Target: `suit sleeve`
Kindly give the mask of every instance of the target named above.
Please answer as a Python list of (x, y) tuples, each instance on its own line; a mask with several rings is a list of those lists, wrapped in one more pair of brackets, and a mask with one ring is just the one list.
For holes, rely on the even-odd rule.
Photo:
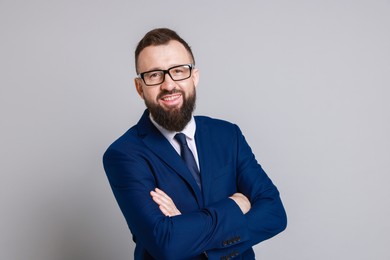
[(204, 252), (214, 249), (226, 249), (234, 245), (226, 242), (226, 237), (238, 238), (242, 241), (249, 241), (250, 238), (246, 218), (233, 200), (226, 198), (203, 209), (193, 212), (173, 217), (167, 217), (162, 214), (157, 205), (151, 198), (150, 193), (156, 186), (155, 181), (146, 157), (141, 151), (143, 149), (133, 149), (131, 153), (108, 148), (103, 158), (104, 167), (114, 194), (124, 216), (137, 242), (141, 243), (152, 256), (157, 259), (175, 259), (179, 258), (186, 259), (197, 256)]
[[(287, 224), (287, 217), (278, 191), (276, 187), (258, 163), (250, 147), (246, 141), (238, 126), (235, 126), (236, 130), (236, 141), (237, 157), (236, 161), (237, 187), (238, 192), (243, 194), (251, 201), (251, 210), (245, 215), (246, 227), (250, 237), (250, 241), (243, 241), (234, 245), (227, 251), (232, 255), (240, 254), (255, 245), (278, 234), (286, 228)], [(208, 252), (209, 259), (219, 259), (222, 255), (226, 255), (226, 250), (215, 249)]]

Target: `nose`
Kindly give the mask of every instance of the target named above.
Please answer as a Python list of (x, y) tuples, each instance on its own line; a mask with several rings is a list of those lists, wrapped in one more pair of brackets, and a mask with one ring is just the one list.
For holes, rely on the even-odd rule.
[(164, 81), (161, 85), (161, 89), (164, 89), (169, 91), (175, 88), (176, 86), (176, 82), (173, 80), (172, 79), (168, 73), (167, 72), (164, 76)]

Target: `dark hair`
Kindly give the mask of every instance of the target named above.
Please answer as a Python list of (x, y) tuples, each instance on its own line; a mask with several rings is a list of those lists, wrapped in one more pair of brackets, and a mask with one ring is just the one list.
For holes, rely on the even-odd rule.
[(166, 28), (158, 28), (152, 30), (145, 34), (145, 36), (141, 39), (136, 48), (135, 53), (135, 66), (137, 74), (138, 72), (138, 58), (141, 51), (145, 48), (149, 46), (155, 46), (168, 44), (169, 41), (174, 40), (175, 40), (181, 43), (189, 53), (192, 59), (192, 63), (195, 64), (195, 60), (190, 46), (174, 31), (170, 29)]

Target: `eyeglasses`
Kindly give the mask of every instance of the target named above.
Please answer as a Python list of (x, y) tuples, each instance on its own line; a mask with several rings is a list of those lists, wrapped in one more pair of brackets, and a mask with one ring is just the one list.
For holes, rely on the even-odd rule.
[(187, 79), (191, 76), (192, 70), (195, 66), (192, 64), (183, 64), (185, 65), (180, 65), (171, 67), (166, 70), (154, 70), (141, 73), (140, 72), (137, 76), (142, 79), (147, 86), (151, 86), (158, 85), (163, 83), (165, 79), (165, 75), (168, 74), (174, 82), (175, 81), (179, 81)]

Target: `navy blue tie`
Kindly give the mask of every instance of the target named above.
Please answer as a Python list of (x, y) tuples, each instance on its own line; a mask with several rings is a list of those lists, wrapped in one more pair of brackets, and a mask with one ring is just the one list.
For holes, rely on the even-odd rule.
[(188, 145), (186, 140), (186, 136), (182, 133), (177, 133), (174, 138), (179, 142), (181, 151), (181, 156), (184, 161), (192, 174), (195, 180), (199, 187), (200, 188), (201, 188), (200, 175), (195, 159)]

